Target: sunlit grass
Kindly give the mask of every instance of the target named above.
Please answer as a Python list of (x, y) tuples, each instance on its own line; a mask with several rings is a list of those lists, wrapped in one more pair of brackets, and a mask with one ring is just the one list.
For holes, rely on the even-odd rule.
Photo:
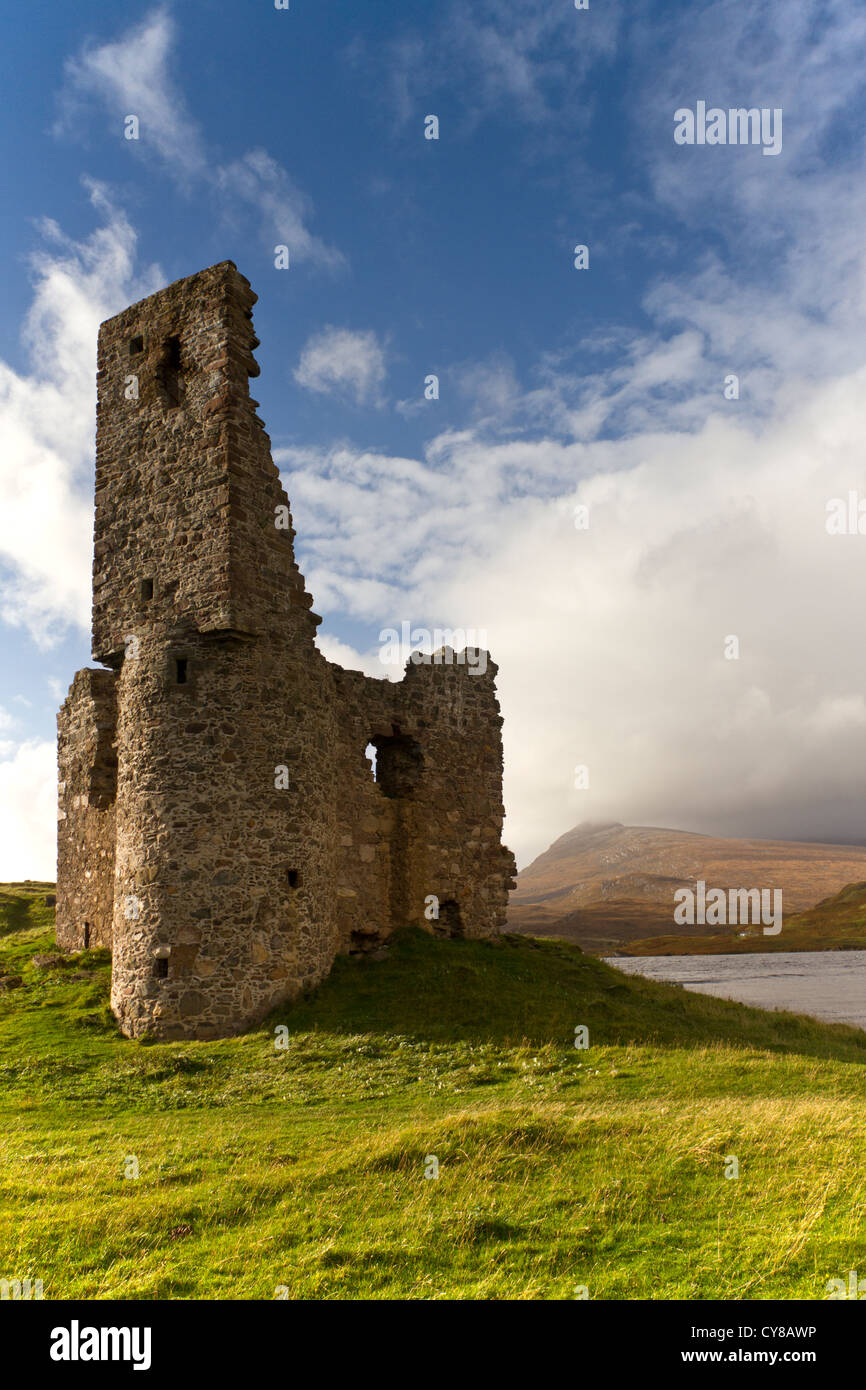
[[(827, 1280), (866, 1265), (863, 1246), (866, 1032), (758, 1010), (618, 973), (565, 944), (509, 938), (498, 944), (435, 941), (421, 932), (401, 935), (386, 961), (343, 959), (317, 995), (281, 1012), (247, 1036), (213, 1043), (140, 1044), (119, 1038), (107, 1010), (108, 956), (92, 951), (40, 970), (31, 957), (52, 948), (43, 907), (33, 907), (0, 940), (0, 970), (21, 977), (22, 987), (0, 993), (0, 1277), (43, 1278), (46, 1297), (273, 1298), (284, 1288), (290, 1298), (572, 1298), (580, 1285), (594, 1298), (822, 1298)], [(590, 1049), (572, 1046), (578, 1024), (589, 1027)], [(274, 1046), (279, 1023), (289, 1026), (289, 1048)], [(730, 1155), (739, 1160), (739, 1179), (725, 1179)], [(435, 1155), (440, 1177), (424, 1178)]]

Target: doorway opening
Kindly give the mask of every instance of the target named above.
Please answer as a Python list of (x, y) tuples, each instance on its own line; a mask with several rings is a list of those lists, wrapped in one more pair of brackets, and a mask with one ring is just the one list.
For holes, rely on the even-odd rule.
[(450, 900), (441, 901), (439, 908), (439, 915), (437, 927), (438, 934), (447, 936), (451, 938), (463, 938), (465, 934), (459, 905), (456, 900)]

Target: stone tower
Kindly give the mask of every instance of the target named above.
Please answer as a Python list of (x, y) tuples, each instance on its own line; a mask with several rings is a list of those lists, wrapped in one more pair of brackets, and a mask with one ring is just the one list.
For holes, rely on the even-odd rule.
[[(327, 975), (337, 953), (375, 948), (402, 924), (471, 937), (494, 936), (503, 922), (515, 861), (501, 843), (501, 725), (492, 662), (460, 662), (448, 651), (408, 667), (401, 683), (372, 679), (329, 663), (314, 644), (318, 619), (295, 561), (289, 506), (247, 383), (257, 373), (252, 313), (256, 296), (230, 261), (170, 285), (102, 325), (99, 338), (92, 656), (104, 669), (79, 671), (59, 715), (58, 944), (72, 950), (101, 945), (112, 949), (112, 1007), (126, 1035), (207, 1038), (236, 1032)], [(365, 748), (377, 749), (375, 781)]]

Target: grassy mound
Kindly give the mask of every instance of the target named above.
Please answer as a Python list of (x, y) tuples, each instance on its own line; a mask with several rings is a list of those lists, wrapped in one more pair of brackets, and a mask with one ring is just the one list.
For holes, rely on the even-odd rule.
[[(56, 958), (39, 900), (50, 884), (5, 889), (0, 900), (0, 1188), (0, 1277), (43, 1278), (46, 1297), (273, 1298), (283, 1289), (293, 1298), (573, 1298), (582, 1286), (592, 1298), (793, 1298), (823, 1296), (826, 1281), (864, 1263), (859, 1208), (866, 1186), (858, 1156), (866, 1133), (866, 1032), (768, 1013), (621, 974), (566, 943), (508, 936), (496, 944), (440, 941), (416, 931), (398, 936), (386, 960), (342, 958), (323, 987), (242, 1037), (213, 1043), (134, 1043), (119, 1037), (107, 1006), (110, 964), (105, 951)], [(574, 1048), (576, 1026), (589, 1028), (589, 1050)]]

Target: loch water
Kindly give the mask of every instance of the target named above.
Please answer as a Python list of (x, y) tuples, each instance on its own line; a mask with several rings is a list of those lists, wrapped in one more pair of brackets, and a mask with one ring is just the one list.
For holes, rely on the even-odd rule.
[(654, 980), (681, 984), (688, 989), (734, 1000), (765, 1009), (789, 1010), (832, 1022), (846, 1023), (866, 1029), (866, 950), (849, 951), (783, 952), (705, 956), (607, 957), (606, 963), (630, 974), (639, 974)]

